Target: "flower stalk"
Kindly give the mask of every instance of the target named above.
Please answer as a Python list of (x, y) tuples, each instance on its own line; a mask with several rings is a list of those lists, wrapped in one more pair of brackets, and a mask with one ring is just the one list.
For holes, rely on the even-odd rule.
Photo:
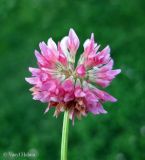
[(62, 130), (62, 134), (61, 149), (61, 160), (67, 160), (67, 156), (68, 142), (68, 137), (69, 123), (69, 113), (70, 112), (66, 111), (64, 113), (63, 125)]

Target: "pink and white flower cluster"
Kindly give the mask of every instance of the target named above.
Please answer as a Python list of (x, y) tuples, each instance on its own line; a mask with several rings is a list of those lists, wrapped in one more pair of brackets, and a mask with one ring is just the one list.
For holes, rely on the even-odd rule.
[(52, 38), (49, 38), (47, 44), (44, 42), (39, 43), (40, 51), (41, 52), (35, 51), (35, 55), (37, 59), (38, 64), (38, 68), (29, 68), (29, 70), (32, 74), (32, 78), (26, 78), (26, 81), (33, 85), (33, 88), (29, 89), (32, 91), (33, 99), (38, 100), (45, 103), (48, 103), (48, 106), (45, 112), (47, 112), (51, 107), (55, 107), (55, 114), (57, 117), (59, 113), (65, 110), (69, 111), (70, 118), (73, 120), (76, 115), (79, 119), (82, 116), (86, 116), (89, 111), (96, 115), (97, 114), (107, 113), (105, 109), (103, 108), (102, 103), (108, 101), (112, 102), (116, 102), (116, 98), (101, 90), (96, 88), (96, 84), (102, 87), (107, 87), (110, 83), (121, 70), (120, 69), (112, 70), (113, 65), (113, 61), (110, 55), (110, 47), (108, 46), (103, 49), (104, 50), (99, 51), (99, 46), (94, 40), (94, 34), (91, 34), (91, 37), (85, 41), (83, 46), (84, 50), (79, 59), (76, 66), (76, 59), (75, 59), (80, 42), (74, 30), (70, 29), (68, 36), (66, 36), (56, 45)]

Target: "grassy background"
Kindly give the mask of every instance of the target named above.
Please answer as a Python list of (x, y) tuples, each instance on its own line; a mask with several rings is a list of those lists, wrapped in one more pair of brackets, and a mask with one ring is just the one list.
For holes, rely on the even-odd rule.
[[(122, 68), (122, 73), (113, 82), (107, 90), (113, 95), (118, 98), (118, 102), (114, 104), (105, 104), (105, 108), (108, 110), (109, 114), (94, 117), (91, 113), (81, 121), (76, 120), (74, 127), (70, 125), (69, 138), (69, 160), (145, 160), (145, 154), (145, 82), (145, 27), (145, 0), (133, 0), (131, 1), (125, 0), (63, 0), (59, 1), (49, 0), (0, 0), (0, 75), (1, 79), (0, 88), (0, 159), (3, 159), (2, 153), (11, 151), (16, 153), (21, 152), (29, 152), (33, 151), (39, 154), (36, 160), (58, 160), (60, 156), (60, 147), (62, 120), (62, 114), (58, 119), (52, 118), (53, 109), (47, 115), (43, 115), (44, 110), (48, 104), (42, 104), (36, 101), (33, 101), (29, 91), (30, 86), (23, 79), (30, 75), (27, 70), (28, 66), (36, 66), (36, 61), (33, 54), (34, 48), (38, 49), (38, 42), (45, 41), (51, 36), (57, 41), (67, 34), (70, 27), (74, 28), (80, 38), (81, 44), (83, 44), (84, 40), (89, 37), (91, 32), (95, 33), (96, 41), (102, 45), (102, 48), (109, 44), (112, 49), (112, 56), (115, 61), (115, 68)], [(29, 158), (20, 157), (21, 160)], [(79, 52), (83, 51), (81, 46)]]

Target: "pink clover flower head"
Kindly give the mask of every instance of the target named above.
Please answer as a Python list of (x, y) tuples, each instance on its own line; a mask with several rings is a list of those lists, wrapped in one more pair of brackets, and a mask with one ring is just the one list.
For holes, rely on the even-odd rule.
[(97, 88), (96, 89), (96, 85), (103, 87), (107, 87), (111, 82), (121, 71), (120, 69), (112, 70), (113, 65), (113, 61), (110, 55), (110, 47), (108, 46), (103, 49), (104, 50), (99, 51), (99, 45), (95, 42), (94, 38), (94, 34), (91, 34), (91, 37), (84, 42), (84, 50), (79, 59), (76, 68), (75, 65), (75, 56), (80, 44), (79, 39), (74, 30), (70, 29), (68, 36), (64, 37), (57, 45), (52, 38), (49, 38), (47, 44), (44, 42), (39, 43), (40, 51), (35, 51), (35, 55), (37, 60), (38, 66), (37, 68), (30, 67), (29, 70), (32, 74), (31, 78), (26, 78), (26, 81), (34, 86), (30, 90), (32, 93), (34, 100), (38, 100), (45, 103), (48, 103), (48, 106), (45, 112), (47, 112), (50, 108), (54, 107), (55, 111), (54, 115), (57, 117), (62, 111), (68, 110), (69, 112), (70, 119), (74, 120), (75, 117), (81, 118), (81, 116), (86, 116), (90, 112), (96, 115), (99, 114), (103, 114), (107, 113), (102, 104), (108, 101), (116, 103), (117, 99), (105, 92)]

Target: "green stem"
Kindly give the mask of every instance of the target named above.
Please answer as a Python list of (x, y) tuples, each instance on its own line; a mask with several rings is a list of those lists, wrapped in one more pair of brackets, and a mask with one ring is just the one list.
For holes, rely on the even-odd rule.
[(64, 113), (63, 125), (62, 130), (62, 134), (61, 149), (61, 160), (67, 160), (67, 155), (68, 141), (68, 136), (69, 122), (69, 113), (70, 112), (66, 111)]

